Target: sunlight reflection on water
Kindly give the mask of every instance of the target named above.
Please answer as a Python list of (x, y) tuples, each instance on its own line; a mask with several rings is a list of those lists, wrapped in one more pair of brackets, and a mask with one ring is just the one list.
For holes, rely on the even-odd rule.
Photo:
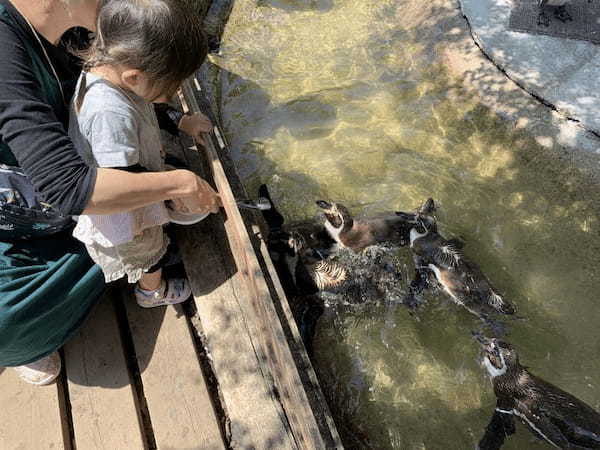
[[(599, 244), (598, 217), (599, 196), (569, 164), (559, 164), (530, 136), (500, 119), (450, 79), (436, 50), (433, 31), (414, 26), (426, 13), (409, 1), (381, 0), (377, 2), (238, 0), (226, 32), (222, 56), (214, 60), (224, 71), (218, 83), (221, 116), (241, 174), (250, 194), (267, 182), (279, 208), (290, 221), (316, 216), (315, 199), (322, 198), (344, 202), (356, 215), (415, 208), (430, 195), (440, 204), (439, 218), (442, 234), (464, 238), (466, 254), (481, 266), (501, 292), (517, 305), (520, 319), (509, 321), (510, 340), (520, 351), (522, 360), (531, 370), (600, 409), (600, 346), (597, 336), (600, 310), (595, 303), (600, 284), (597, 273)], [(483, 432), (495, 404), (491, 384), (477, 363), (478, 351), (469, 333), (480, 326), (477, 320), (438, 293), (432, 293), (416, 321), (402, 306), (374, 301), (359, 308), (348, 307), (330, 308), (321, 320), (315, 344), (315, 363), (340, 430), (348, 448), (471, 449)], [(506, 449), (543, 448), (523, 427), (508, 443)], [(402, 251), (403, 263), (412, 268), (408, 251)]]

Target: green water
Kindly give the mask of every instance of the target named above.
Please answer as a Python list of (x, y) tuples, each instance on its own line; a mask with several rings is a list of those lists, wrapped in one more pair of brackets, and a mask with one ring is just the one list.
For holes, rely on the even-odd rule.
[[(220, 113), (235, 158), (249, 193), (255, 192), (259, 184), (267, 182), (280, 209), (290, 221), (316, 216), (315, 200), (321, 198), (343, 202), (358, 216), (399, 209), (412, 210), (430, 195), (441, 205), (438, 215), (443, 235), (463, 237), (467, 244), (464, 252), (481, 266), (498, 289), (517, 306), (521, 319), (510, 321), (508, 340), (520, 351), (521, 361), (535, 373), (600, 409), (599, 275), (599, 191), (565, 160), (557, 159), (551, 150), (538, 146), (536, 138), (497, 117), (447, 73), (442, 48), (457, 33), (436, 31), (456, 14), (454, 1), (420, 2), (405, 0), (352, 1), (348, 0), (238, 0), (224, 36), (223, 55), (213, 60), (223, 71), (217, 83)], [(315, 342), (315, 365), (347, 448), (470, 449), (479, 439), (496, 403), (491, 384), (477, 360), (479, 352), (470, 335), (480, 322), (438, 293), (433, 293), (416, 321), (402, 306), (374, 301), (360, 308), (346, 307), (328, 311), (321, 320)], [(550, 448), (537, 440), (521, 425), (508, 441), (506, 449)], [(404, 252), (408, 271), (412, 265), (408, 250)]]

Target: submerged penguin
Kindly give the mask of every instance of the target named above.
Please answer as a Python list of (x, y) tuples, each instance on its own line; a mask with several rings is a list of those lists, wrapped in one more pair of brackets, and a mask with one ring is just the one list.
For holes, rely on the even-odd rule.
[(479, 450), (496, 450), (501, 448), (506, 437), (515, 433), (514, 416), (518, 417), (521, 422), (529, 428), (532, 433), (556, 448), (567, 449), (600, 449), (600, 413), (572, 395), (533, 375), (520, 363), (517, 353), (511, 345), (498, 339), (489, 339), (479, 335), (475, 335), (483, 347), (484, 355), (483, 363), (491, 377), (497, 399), (497, 406), (479, 446)]
[(465, 258), (461, 251), (462, 242), (455, 239), (448, 240), (438, 233), (434, 215), (435, 205), (432, 199), (428, 199), (416, 215), (416, 219), (410, 231), (410, 247), (413, 253), (416, 271), (415, 278), (411, 284), (408, 297), (405, 302), (410, 305), (416, 305), (416, 295), (426, 288), (431, 274), (443, 289), (454, 301), (482, 319), (487, 319), (490, 313), (514, 314), (515, 308), (498, 294), (487, 278), (476, 264)]
[(332, 203), (319, 199), (316, 203), (324, 211), (325, 219), (325, 227), (332, 239), (342, 247), (348, 248), (356, 252), (360, 252), (369, 246), (381, 243), (392, 243), (403, 247), (408, 244), (411, 225), (407, 218), (396, 215), (389, 215), (358, 220), (354, 218), (344, 205), (337, 203)]

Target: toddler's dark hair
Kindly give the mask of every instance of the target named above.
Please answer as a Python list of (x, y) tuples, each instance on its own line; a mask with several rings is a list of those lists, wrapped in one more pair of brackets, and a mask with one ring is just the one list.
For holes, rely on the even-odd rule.
[(203, 32), (199, 8), (194, 7), (196, 2), (192, 0), (101, 0), (99, 4), (96, 37), (84, 56), (84, 71), (105, 64), (122, 66), (139, 70), (145, 73), (157, 90), (172, 91), (197, 70), (206, 58), (208, 50), (206, 37)]

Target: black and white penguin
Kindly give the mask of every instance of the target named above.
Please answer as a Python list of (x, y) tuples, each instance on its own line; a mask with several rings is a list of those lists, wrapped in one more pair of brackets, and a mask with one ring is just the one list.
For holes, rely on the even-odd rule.
[(270, 255), (287, 298), (293, 315), (309, 355), (313, 353), (312, 343), (316, 330), (318, 320), (324, 311), (323, 299), (318, 294), (325, 290), (334, 289), (347, 279), (346, 269), (341, 265), (322, 258), (321, 253), (308, 247), (301, 233), (280, 231), (269, 236), (268, 247)]
[(468, 260), (461, 252), (462, 242), (455, 239), (449, 240), (437, 232), (436, 220), (432, 213), (435, 209), (434, 201), (430, 198), (420, 209), (414, 224), (410, 231), (410, 247), (412, 251), (416, 269), (416, 274), (409, 290), (409, 296), (405, 303), (409, 304), (416, 304), (416, 295), (426, 288), (430, 278), (429, 273), (433, 274), (435, 279), (441, 287), (454, 301), (482, 319), (487, 319), (490, 313), (514, 314), (515, 308), (496, 291), (487, 278), (476, 264)]
[(390, 215), (361, 219), (354, 219), (348, 209), (342, 204), (319, 200), (315, 203), (323, 210), (325, 217), (325, 227), (331, 238), (341, 246), (359, 252), (369, 246), (381, 243), (392, 243), (401, 246), (408, 245), (411, 223), (405, 217), (397, 215)]
[(270, 238), (271, 254), (277, 249), (277, 262), (285, 264), (287, 271), (290, 275), (296, 290), (304, 294), (311, 294), (321, 291), (334, 289), (348, 279), (347, 271), (345, 267), (324, 257), (321, 252), (313, 248), (309, 247), (303, 235), (295, 231), (290, 232), (282, 232)]
[(269, 200), (271, 204), (271, 209), (261, 211), (268, 228), (268, 234), (265, 240), (270, 256), (290, 305), (291, 310), (301, 334), (308, 353), (312, 355), (312, 342), (318, 320), (324, 310), (321, 299), (316, 295), (319, 291), (341, 283), (346, 278), (346, 272), (340, 267), (325, 260), (332, 247), (335, 243), (330, 237), (322, 224), (314, 222), (287, 224), (272, 200), (266, 185), (261, 185), (259, 189), (259, 195)]
[(490, 339), (476, 335), (483, 348), (484, 355), (483, 364), (491, 377), (497, 400), (496, 408), (484, 435), (478, 446), (479, 450), (496, 450), (501, 448), (506, 437), (515, 433), (514, 417), (517, 417), (535, 435), (554, 447), (562, 449), (600, 449), (600, 413), (574, 396), (531, 374), (520, 362), (516, 351), (510, 344), (494, 338)]
[[(261, 211), (263, 217), (268, 227), (268, 231), (273, 240), (281, 242), (287, 239), (291, 232), (297, 233), (302, 236), (305, 248), (310, 248), (323, 253), (323, 256), (327, 256), (336, 243), (329, 235), (323, 224), (316, 221), (306, 221), (286, 224), (284, 218), (275, 206), (268, 190), (267, 186), (263, 184), (259, 188), (259, 198), (264, 198), (270, 203), (271, 208)], [(276, 235), (281, 232), (284, 233), (283, 238)], [(268, 243), (269, 236), (266, 238)]]

